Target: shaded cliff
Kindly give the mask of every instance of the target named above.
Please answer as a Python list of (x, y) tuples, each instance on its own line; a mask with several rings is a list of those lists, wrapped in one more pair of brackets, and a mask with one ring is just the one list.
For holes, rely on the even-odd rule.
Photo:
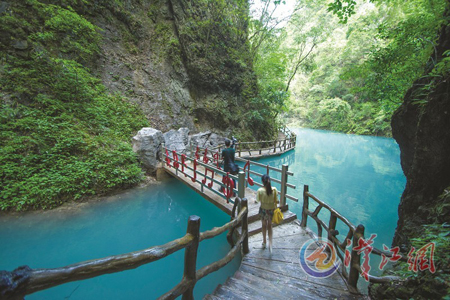
[[(372, 285), (370, 289), (371, 296), (376, 299), (398, 298), (405, 299), (440, 299), (450, 294), (450, 133), (450, 64), (449, 60), (450, 48), (450, 24), (442, 27), (436, 49), (432, 56), (426, 75), (414, 83), (413, 87), (408, 91), (401, 106), (394, 115), (392, 121), (393, 135), (400, 147), (401, 153), (401, 163), (407, 182), (399, 207), (399, 218), (393, 242), (393, 246), (400, 246), (402, 252), (406, 256), (411, 248), (418, 249), (428, 243), (433, 242), (436, 247), (433, 258), (436, 269), (435, 274), (427, 269), (422, 272), (414, 272), (405, 264), (398, 264), (390, 273), (408, 278), (404, 282), (390, 285)], [(430, 250), (426, 259), (430, 259)]]
[[(408, 236), (415, 235), (415, 226), (423, 224), (450, 222), (450, 204), (445, 205), (439, 196), (450, 192), (450, 151), (450, 72), (448, 71), (440, 78), (432, 82), (429, 77), (423, 78), (415, 83), (413, 88), (408, 91), (405, 97), (404, 102), (394, 115), (392, 121), (393, 135), (401, 148), (401, 162), (404, 173), (407, 179), (406, 187), (399, 206), (399, 218), (397, 231), (393, 243), (397, 245), (407, 244)], [(450, 50), (450, 26), (446, 26), (442, 31), (435, 55), (438, 61), (442, 61), (444, 52)], [(423, 96), (423, 88), (430, 85), (430, 91)], [(437, 212), (436, 208), (443, 205), (444, 212)]]
[[(139, 105), (149, 120), (152, 127), (165, 131), (172, 128), (187, 127), (193, 131), (211, 129), (227, 134), (234, 130), (244, 132), (248, 130), (244, 115), (248, 109), (257, 109), (250, 105), (251, 99), (257, 95), (256, 80), (249, 55), (247, 35), (248, 2), (231, 0), (214, 3), (210, 1), (160, 0), (147, 1), (137, 0), (124, 0), (122, 1), (97, 1), (93, 4), (89, 4), (93, 9), (92, 20), (102, 31), (103, 40), (100, 63), (94, 66), (109, 90), (124, 92), (129, 100)], [(263, 127), (253, 126), (257, 136), (266, 131)]]

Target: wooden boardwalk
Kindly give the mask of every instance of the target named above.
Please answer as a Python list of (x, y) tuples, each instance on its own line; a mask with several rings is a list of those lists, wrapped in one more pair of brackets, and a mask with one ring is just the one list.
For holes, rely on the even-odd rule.
[[(278, 142), (276, 147), (272, 147), (264, 149), (256, 150), (246, 150), (236, 149), (236, 158), (249, 159), (257, 159), (274, 156), (279, 156), (290, 151), (295, 149), (295, 143), (291, 144), (284, 142)], [(279, 132), (278, 137), (278, 141), (282, 141), (287, 137), (281, 132)]]
[[(260, 204), (256, 202), (256, 191), (246, 187), (245, 196), (248, 201), (249, 212), (248, 217), (249, 243), (250, 252), (243, 257), (240, 268), (233, 276), (228, 278), (225, 283), (219, 285), (211, 295), (206, 295), (203, 299), (366, 299), (363, 295), (350, 293), (343, 277), (338, 271), (326, 278), (317, 278), (309, 275), (300, 267), (300, 250), (303, 244), (312, 238), (308, 229), (302, 229), (296, 215), (285, 207), (284, 213), (284, 220), (282, 224), (274, 226), (274, 234), (272, 252), (262, 248), (261, 222), (258, 213)], [(229, 215), (231, 215), (233, 204), (197, 182), (193, 182), (189, 177), (185, 177), (181, 172), (164, 164), (164, 170), (184, 183)], [(282, 154), (294, 148), (283, 148), (250, 151), (236, 153), (236, 158), (257, 158)], [(212, 189), (218, 191), (220, 186), (214, 182)], [(204, 174), (204, 168), (198, 165), (197, 170)], [(184, 171), (191, 177), (193, 172), (189, 170)], [(203, 178), (199, 173), (198, 177)]]
[[(224, 212), (231, 216), (233, 205), (230, 201), (228, 204), (226, 200), (215, 193), (206, 188), (202, 190), (200, 184), (192, 182), (190, 178), (185, 176), (180, 172), (177, 173), (174, 168), (165, 166), (165, 171), (187, 185), (202, 196), (207, 200), (215, 205)], [(245, 196), (248, 201), (249, 212), (248, 216), (249, 236), (262, 232), (261, 223), (258, 213), (259, 213), (259, 203), (256, 203), (256, 191), (246, 187)], [(284, 218), (283, 223), (287, 223), (297, 219), (297, 215), (287, 209), (283, 211)], [(212, 188), (219, 192), (219, 185), (215, 183)], [(200, 166), (198, 166), (198, 170), (204, 173), (204, 169)], [(186, 172), (192, 176), (191, 171), (187, 170)]]
[(351, 294), (348, 290), (344, 280), (338, 272), (326, 278), (317, 278), (310, 276), (304, 272), (300, 265), (299, 258), (299, 251), (302, 245), (311, 238), (307, 231), (301, 228), (298, 221), (294, 221), (287, 224), (274, 228), (273, 249), (271, 254), (268, 249), (262, 249), (262, 235), (258, 234), (250, 237), (249, 242), (250, 253), (243, 257), (239, 270), (223, 284), (219, 285), (211, 295), (206, 295), (203, 299), (328, 299), (365, 299), (366, 296)]

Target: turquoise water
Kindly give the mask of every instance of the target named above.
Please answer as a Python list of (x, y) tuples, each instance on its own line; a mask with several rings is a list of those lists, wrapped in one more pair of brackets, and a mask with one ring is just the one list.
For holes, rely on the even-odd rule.
[[(174, 179), (159, 185), (135, 190), (98, 202), (86, 204), (79, 208), (0, 217), (0, 270), (12, 270), (21, 265), (28, 265), (32, 268), (47, 268), (60, 267), (81, 261), (140, 250), (156, 245), (161, 245), (185, 234), (189, 215), (199, 215), (201, 219), (201, 232), (229, 222), (229, 217), (183, 184)], [(288, 193), (300, 199), (298, 203), (288, 200), (289, 208), (301, 218), (303, 184), (309, 185), (310, 192), (333, 207), (356, 225), (363, 224), (366, 228), (366, 238), (372, 233), (377, 233), (374, 245), (380, 249), (384, 243), (390, 247), (398, 218), (397, 211), (400, 197), (405, 185), (405, 179), (400, 166), (398, 146), (393, 139), (342, 134), (326, 131), (303, 129), (295, 129), (298, 135), (296, 150), (281, 156), (258, 160), (279, 168), (286, 163), (294, 174), (288, 181), (297, 186), (296, 190), (288, 189)], [(161, 260), (132, 270), (67, 284), (30, 295), (25, 299), (152, 299), (165, 293), (181, 280), (183, 271), (184, 250)], [(197, 269), (222, 258), (230, 249), (224, 234), (211, 240), (203, 241), (200, 245)], [(196, 299), (211, 291), (237, 270), (241, 258), (237, 258), (221, 271), (213, 273), (200, 281), (194, 290)], [(372, 269), (370, 274), (377, 275), (378, 260), (374, 256), (371, 260)], [(348, 231), (338, 222), (341, 240)], [(327, 224), (329, 216), (323, 209), (320, 215)], [(310, 218), (307, 225), (315, 230), (315, 222)]]
[[(162, 244), (183, 236), (186, 232), (188, 216), (197, 214), (201, 219), (201, 231), (209, 230), (215, 226), (221, 226), (230, 220), (228, 216), (189, 188), (173, 179), (161, 184), (131, 191), (99, 202), (89, 203), (75, 209), (68, 209), (0, 217), (0, 270), (12, 270), (21, 265), (28, 265), (32, 268), (49, 268), (60, 267), (86, 260), (135, 251)], [(159, 261), (131, 270), (66, 284), (27, 296), (26, 299), (152, 299), (166, 293), (181, 280), (183, 272), (184, 249)], [(198, 269), (221, 258), (230, 250), (225, 233), (215, 238), (203, 241), (199, 248), (197, 264)], [(237, 270), (240, 262), (239, 256), (223, 269), (204, 278), (196, 285), (194, 292), (196, 299), (213, 291), (216, 286)]]
[[(300, 199), (298, 203), (287, 200), (290, 210), (295, 212), (301, 220), (303, 185), (309, 185), (309, 191), (321, 200), (329, 204), (355, 225), (361, 224), (365, 225), (365, 237), (368, 238), (373, 233), (378, 235), (374, 240), (375, 247), (382, 249), (383, 244), (390, 247), (398, 219), (398, 206), (406, 181), (401, 168), (399, 148), (394, 139), (366, 136), (348, 135), (327, 131), (304, 129), (294, 129), (297, 136), (297, 144), (295, 150), (276, 158), (259, 159), (260, 163), (269, 164), (280, 169), (283, 164), (288, 164), (294, 176), (289, 178), (289, 182), (296, 185), (296, 190), (288, 189), (288, 193)], [(372, 267), (370, 274), (376, 275), (380, 273), (378, 269), (379, 260), (377, 256), (371, 255), (371, 262)], [(340, 232), (339, 239), (344, 239), (349, 229), (338, 220), (337, 228)], [(329, 216), (323, 208), (319, 215), (327, 225)], [(316, 232), (316, 222), (308, 217), (308, 226)], [(310, 199), (310, 210), (314, 209), (314, 201)], [(265, 170), (255, 168), (256, 172), (265, 173)], [(260, 178), (253, 179), (260, 182)], [(279, 185), (273, 184), (279, 189)]]

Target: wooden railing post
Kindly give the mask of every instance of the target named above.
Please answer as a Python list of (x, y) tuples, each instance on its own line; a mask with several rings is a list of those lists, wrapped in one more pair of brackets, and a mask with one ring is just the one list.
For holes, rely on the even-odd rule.
[(243, 241), (242, 247), (243, 251), (244, 254), (248, 254), (250, 251), (249, 252), (248, 233), (248, 202), (246, 198), (242, 198), (241, 205), (241, 210), (245, 208), (247, 208), (247, 212), (246, 212), (242, 221), (242, 234), (244, 234), (246, 235)]
[(245, 197), (245, 187), (246, 189), (245, 180), (245, 173), (243, 171), (239, 171), (238, 178), (238, 197), (242, 199)]
[(308, 185), (304, 185), (303, 198), (303, 205), (302, 214), (301, 227), (306, 227), (307, 225), (307, 218), (308, 216), (307, 211), (309, 207), (309, 198), (307, 194), (309, 191), (309, 187)]
[(328, 236), (328, 240), (331, 241), (332, 241), (332, 237), (336, 235), (336, 229), (335, 231), (337, 220), (337, 216), (335, 214), (331, 213), (329, 224)]
[(192, 235), (194, 238), (191, 245), (186, 248), (185, 250), (184, 273), (183, 278), (189, 283), (194, 281), (194, 284), (183, 293), (182, 298), (184, 300), (194, 299), (193, 294), (196, 278), (196, 264), (198, 247), (199, 243), (200, 229), (200, 217), (193, 215), (189, 217), (188, 222), (187, 233)]
[(365, 228), (361, 223), (360, 225), (358, 225), (353, 236), (353, 241), (351, 254), (350, 267), (348, 282), (351, 289), (354, 289), (353, 292), (357, 291), (357, 284), (360, 274), (359, 270), (360, 268), (360, 254), (357, 253), (359, 252), (352, 249), (355, 249), (358, 245), (358, 243), (360, 238), (364, 238), (364, 234)]
[(287, 173), (288, 171), (288, 166), (287, 164), (283, 164), (282, 166), (281, 179), (281, 186), (280, 203), (280, 207), (284, 207), (286, 204), (287, 185), (288, 177)]

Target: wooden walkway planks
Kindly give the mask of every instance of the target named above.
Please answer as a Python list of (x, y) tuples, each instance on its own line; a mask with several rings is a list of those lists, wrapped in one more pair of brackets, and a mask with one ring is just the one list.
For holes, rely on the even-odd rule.
[(342, 277), (338, 272), (327, 278), (315, 278), (305, 273), (300, 266), (299, 259), (299, 251), (302, 245), (311, 238), (309, 234), (301, 228), (297, 221), (274, 228), (274, 244), (272, 253), (267, 249), (261, 249), (262, 235), (258, 234), (249, 238), (250, 253), (244, 256), (239, 270), (223, 284), (218, 286), (212, 295), (206, 295), (203, 299), (364, 299), (364, 296), (349, 293)]
[[(344, 280), (338, 272), (326, 278), (318, 278), (310, 276), (304, 272), (300, 265), (299, 252), (302, 245), (312, 237), (301, 227), (296, 215), (288, 210), (284, 212), (285, 218), (284, 223), (274, 228), (274, 242), (272, 254), (268, 249), (262, 249), (261, 223), (258, 216), (259, 204), (255, 202), (256, 192), (246, 187), (245, 196), (248, 200), (249, 210), (249, 241), (250, 253), (244, 256), (238, 271), (223, 284), (219, 285), (211, 295), (206, 295), (203, 299), (350, 299), (362, 299), (367, 298), (362, 295), (351, 294), (348, 290)], [(177, 178), (215, 205), (231, 216), (233, 204), (228, 202), (214, 192), (185, 176), (179, 171), (165, 165), (164, 168), (166, 172)], [(214, 183), (212, 187), (215, 191), (219, 191), (219, 185)], [(204, 174), (204, 169), (198, 165), (198, 170)], [(187, 170), (188, 174), (192, 176), (192, 171)], [(200, 180), (204, 177), (197, 175)]]

